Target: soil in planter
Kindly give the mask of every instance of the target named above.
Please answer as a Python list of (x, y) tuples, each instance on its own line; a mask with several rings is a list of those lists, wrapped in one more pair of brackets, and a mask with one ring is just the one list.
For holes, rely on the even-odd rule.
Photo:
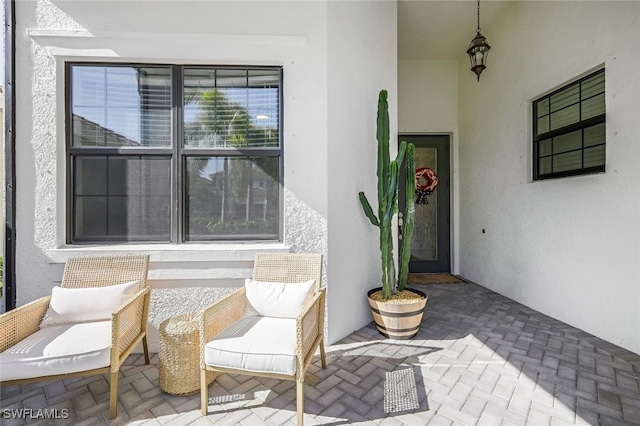
[(373, 293), (369, 296), (372, 300), (379, 302), (389, 303), (396, 304), (407, 304), (414, 303), (420, 300), (425, 299), (420, 295), (415, 293), (408, 290), (403, 290), (395, 295), (391, 295), (386, 301), (382, 297), (382, 291), (380, 290)]

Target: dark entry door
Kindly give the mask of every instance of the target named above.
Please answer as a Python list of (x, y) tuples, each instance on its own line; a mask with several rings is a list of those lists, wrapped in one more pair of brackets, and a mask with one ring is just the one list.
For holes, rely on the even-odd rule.
[[(415, 144), (416, 184), (416, 213), (414, 230), (411, 245), (411, 257), (409, 269), (413, 273), (425, 273), (450, 272), (450, 153), (450, 135), (399, 135), (399, 141), (406, 141)], [(399, 199), (400, 211), (404, 211), (406, 202), (404, 189), (401, 189)], [(434, 184), (434, 175), (437, 179), (437, 185), (433, 190), (429, 190)], [(405, 178), (400, 180), (405, 183)]]

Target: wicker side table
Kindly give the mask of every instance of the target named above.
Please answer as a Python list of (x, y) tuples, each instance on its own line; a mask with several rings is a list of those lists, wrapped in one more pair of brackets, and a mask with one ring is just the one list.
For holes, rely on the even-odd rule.
[[(159, 361), (159, 384), (161, 389), (168, 393), (176, 395), (187, 395), (197, 393), (200, 389), (200, 356), (199, 333), (196, 313), (186, 313), (164, 320), (159, 327), (160, 346)], [(207, 371), (207, 383), (210, 384), (215, 379), (215, 373)]]

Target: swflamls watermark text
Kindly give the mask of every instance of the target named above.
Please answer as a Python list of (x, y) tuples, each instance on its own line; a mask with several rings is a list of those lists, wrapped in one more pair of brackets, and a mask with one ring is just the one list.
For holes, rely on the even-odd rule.
[(0, 418), (27, 419), (65, 419), (69, 418), (69, 409), (32, 409), (22, 408), (20, 409), (3, 409), (0, 413)]

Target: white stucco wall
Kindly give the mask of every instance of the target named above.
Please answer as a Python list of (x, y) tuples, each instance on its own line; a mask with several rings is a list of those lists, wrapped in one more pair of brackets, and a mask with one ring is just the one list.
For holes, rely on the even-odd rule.
[(397, 61), (396, 2), (356, 2), (330, 1), (328, 9), (328, 162), (329, 230), (328, 308), (329, 322), (328, 341), (332, 343), (372, 321), (366, 298), (367, 291), (380, 285), (381, 270), (377, 228), (373, 227), (363, 212), (358, 197), (359, 191), (365, 191), (370, 199), (376, 199), (376, 169), (377, 159), (376, 120), (378, 93), (382, 88), (389, 91), (389, 111), (391, 124), (392, 146), (396, 146), (397, 124)]
[(458, 60), (398, 60), (398, 125), (400, 134), (449, 134), (451, 139), (450, 159), (451, 163), (451, 180), (450, 184), (451, 196), (451, 272), (455, 274), (459, 273), (459, 219), (458, 196), (459, 192), (458, 177)]
[[(48, 293), (60, 278), (64, 262), (70, 255), (103, 254), (111, 252), (144, 252), (151, 254), (150, 283), (153, 288), (230, 286), (241, 285), (250, 272), (256, 250), (311, 251), (327, 254), (327, 129), (326, 4), (322, 2), (162, 2), (162, 6), (146, 2), (74, 2), (39, 0), (16, 2), (17, 30), (17, 92), (22, 94), (17, 101), (17, 170), (19, 186), (17, 204), (17, 303), (22, 304)], [(64, 63), (68, 60), (199, 64), (282, 65), (284, 69), (284, 126), (285, 233), (283, 243), (247, 245), (243, 244), (219, 245), (198, 244), (186, 246), (172, 245), (97, 247), (65, 247), (64, 241), (65, 202)], [(177, 303), (157, 299), (150, 316), (157, 319), (199, 307), (198, 292), (185, 291), (185, 298)]]
[(398, 125), (400, 133), (420, 133), (424, 134), (457, 132), (458, 122), (458, 60), (398, 60)]
[[(239, 286), (250, 273), (256, 250), (324, 252), (328, 290), (328, 342), (334, 342), (371, 321), (366, 304), (365, 292), (379, 281), (379, 262), (374, 230), (365, 219), (357, 200), (358, 190), (375, 190), (375, 112), (378, 89), (389, 88), (395, 130), (396, 104), (396, 2), (354, 2), (310, 1), (300, 2), (226, 1), (204, 2), (165, 1), (158, 3), (143, 1), (114, 2), (110, 1), (73, 2), (52, 0), (25, 0), (16, 3), (17, 35), (17, 132), (17, 239), (17, 301), (19, 305), (49, 293), (60, 280), (66, 258), (77, 255), (140, 252), (151, 254), (149, 281), (154, 290), (150, 315), (152, 339), (159, 322), (167, 316), (200, 308), (204, 298), (220, 293), (201, 288)], [(284, 242), (277, 244), (224, 244), (83, 246), (65, 247), (65, 138), (64, 61), (96, 61), (230, 65), (281, 65), (284, 69), (284, 167), (285, 227)]]
[[(540, 311), (640, 354), (640, 187), (640, 135), (638, 94), (640, 90), (640, 2), (573, 2), (516, 2), (499, 25), (482, 29), (492, 47), (487, 67), (478, 83), (464, 59), (460, 60), (459, 84), (460, 162), (460, 273), (465, 277)], [(603, 64), (606, 70), (607, 154), (605, 174), (531, 182), (531, 100)]]

